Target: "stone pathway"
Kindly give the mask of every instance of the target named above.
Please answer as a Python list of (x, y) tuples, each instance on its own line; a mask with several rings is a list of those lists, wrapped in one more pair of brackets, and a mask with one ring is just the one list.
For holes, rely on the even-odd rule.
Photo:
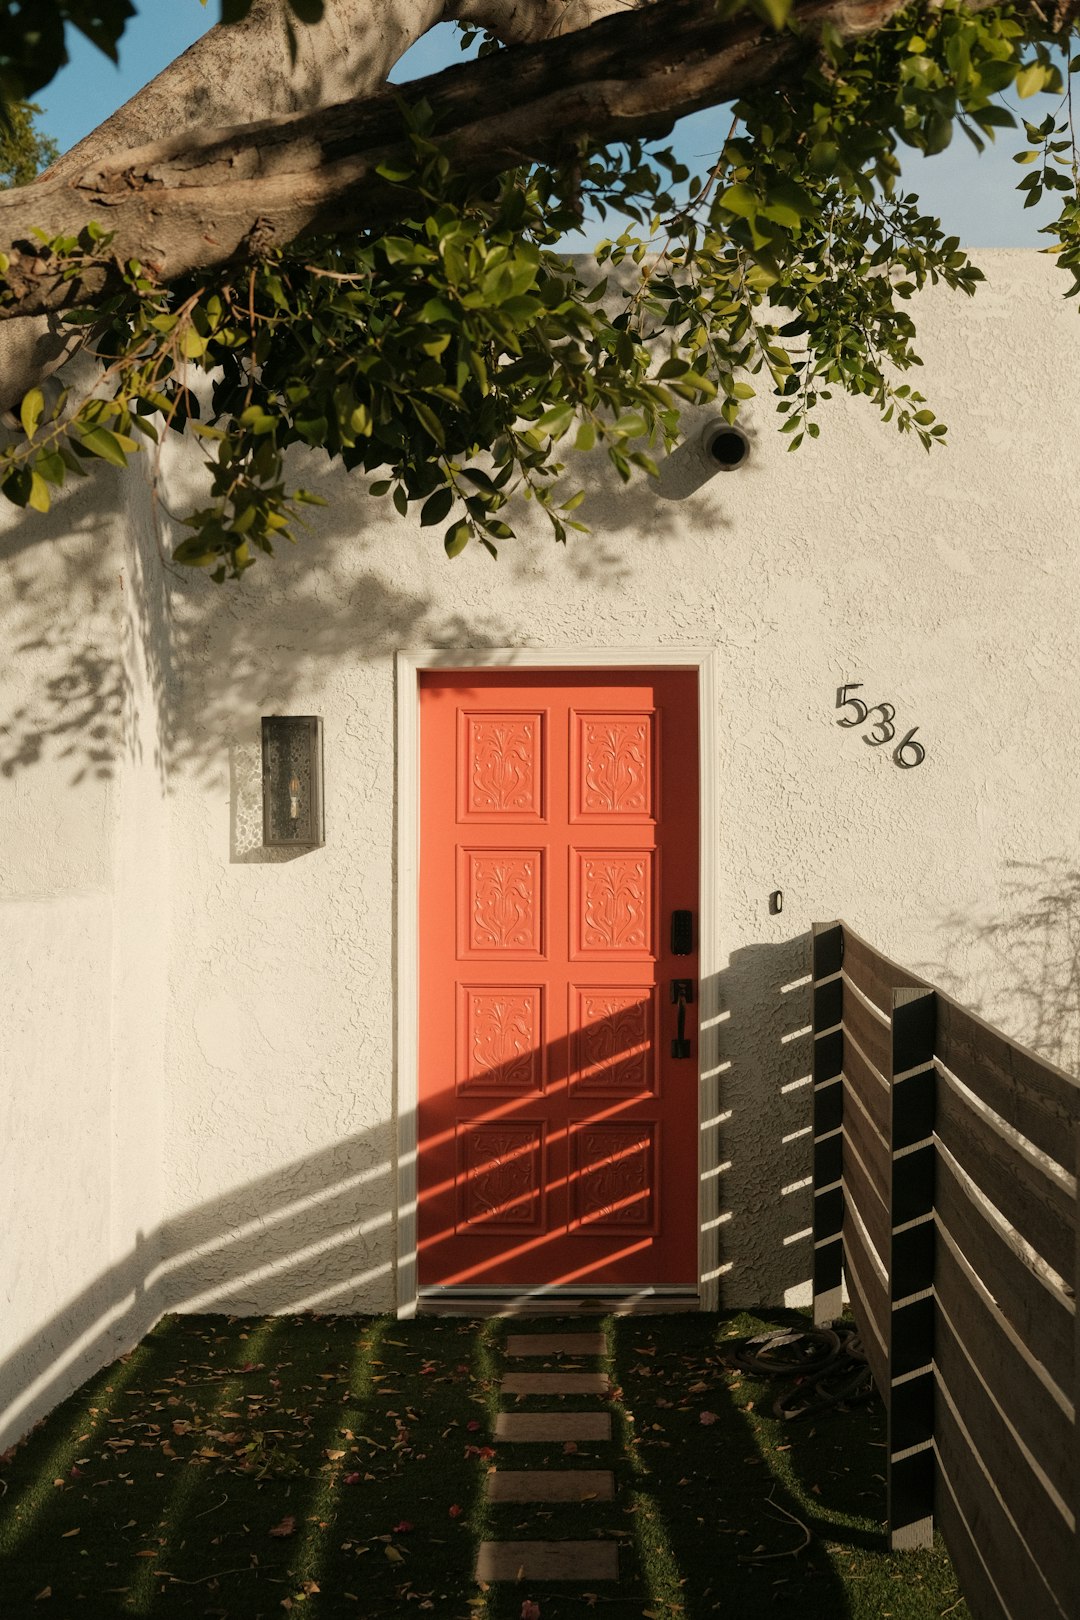
[[(475, 1573), (478, 1581), (617, 1581), (618, 1553), (615, 1541), (527, 1540), (481, 1542)], [(496, 1467), (487, 1477), (487, 1495), (492, 1502), (550, 1504), (613, 1500), (615, 1482), (611, 1470), (563, 1469), (509, 1470)], [(612, 1420), (607, 1410), (562, 1412), (555, 1410), (498, 1413), (494, 1439), (515, 1443), (610, 1442)], [(501, 1382), (501, 1393), (506, 1396), (545, 1395), (558, 1399), (569, 1394), (607, 1396), (610, 1381), (604, 1372), (507, 1372)], [(603, 1332), (513, 1334), (507, 1338), (506, 1353), (509, 1357), (601, 1356), (606, 1352)]]

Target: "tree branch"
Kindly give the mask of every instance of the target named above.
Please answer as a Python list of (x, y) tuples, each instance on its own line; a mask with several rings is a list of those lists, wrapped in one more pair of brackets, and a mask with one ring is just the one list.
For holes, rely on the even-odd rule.
[[(399, 209), (399, 190), (376, 173), (380, 165), (410, 158), (399, 95), (388, 91), (309, 112), (217, 131), (195, 132), (126, 153), (82, 174), (50, 177), (0, 197), (0, 250), (9, 256), (8, 299), (0, 318), (54, 311), (103, 297), (116, 279), (106, 264), (64, 282), (26, 233), (33, 225), (50, 237), (73, 232), (92, 219), (116, 234), (110, 251), (120, 263), (136, 257), (167, 283), (283, 246), (305, 236), (382, 228)], [(558, 158), (576, 138), (611, 140), (666, 132), (675, 118), (798, 74), (813, 56), (823, 24), (848, 40), (876, 31), (903, 9), (907, 0), (802, 0), (794, 12), (800, 31), (775, 34), (754, 17), (720, 20), (707, 0), (668, 0), (610, 16), (571, 36), (514, 48), (409, 85), (408, 101), (429, 101), (438, 138), (454, 161), (479, 180), (521, 163)], [(969, 11), (988, 10), (997, 0), (969, 0)]]

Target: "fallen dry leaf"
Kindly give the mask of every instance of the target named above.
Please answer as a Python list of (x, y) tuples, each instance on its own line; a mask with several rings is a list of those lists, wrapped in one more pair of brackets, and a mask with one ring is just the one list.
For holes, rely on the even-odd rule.
[(52, 1596), (51, 1586), (45, 1586), (35, 1597), (34, 1601), (37, 1601), (48, 1598)]
[(285, 1517), (275, 1526), (269, 1529), (269, 1535), (281, 1538), (290, 1536), (295, 1533), (296, 1525), (296, 1517), (291, 1515)]
[(62, 1533), (61, 1539), (64, 1539), (76, 1536), (80, 1533), (80, 1529), (77, 1527)]
[(717, 1414), (708, 1410), (704, 1410), (699, 1415), (699, 1420), (702, 1425), (711, 1426), (717, 1422)]

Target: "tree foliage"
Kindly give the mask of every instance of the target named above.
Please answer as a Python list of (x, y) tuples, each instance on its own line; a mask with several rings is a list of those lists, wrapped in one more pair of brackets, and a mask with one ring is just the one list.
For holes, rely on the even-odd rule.
[(10, 106), (6, 123), (0, 123), (0, 190), (27, 184), (60, 154), (55, 142), (36, 127), (35, 117), (42, 112), (37, 104), (19, 101)]
[[(946, 430), (906, 375), (919, 363), (909, 300), (929, 282), (971, 294), (981, 273), (898, 181), (900, 145), (938, 153), (958, 129), (979, 148), (1016, 119), (1003, 97), (1060, 92), (1062, 116), (1027, 126), (1025, 201), (1057, 189), (1062, 200), (1055, 251), (1080, 292), (1080, 219), (1068, 83), (1080, 57), (1063, 57), (1053, 23), (1008, 6), (976, 10), (948, 0), (914, 7), (847, 43), (823, 27), (810, 70), (747, 94), (734, 106), (731, 132), (708, 172), (692, 176), (660, 142), (581, 143), (559, 163), (514, 169), (481, 184), (453, 170), (424, 102), (410, 108), (408, 156), (379, 170), (399, 198), (393, 229), (292, 245), (210, 277), (163, 285), (138, 261), (121, 266), (122, 285), (105, 303), (67, 313), (90, 331), (107, 383), (88, 400), (32, 389), (22, 402), (22, 435), (0, 455), (0, 488), (14, 503), (45, 511), (53, 489), (97, 459), (119, 464), (169, 431), (194, 434), (204, 443), (207, 499), (189, 514), (175, 560), (235, 578), (294, 531), (314, 494), (288, 484), (284, 452), (301, 443), (372, 477), (371, 490), (439, 532), (451, 557), (475, 540), (493, 553), (511, 535), (514, 496), (538, 501), (559, 540), (574, 526), (581, 493), (560, 483), (567, 450), (602, 448), (621, 478), (655, 471), (656, 448), (674, 443), (681, 404), (715, 399), (730, 422), (755, 392), (771, 392), (791, 449), (819, 433), (818, 406), (837, 390), (868, 399), (884, 419), (931, 448)], [(556, 249), (583, 209), (619, 218), (618, 234), (599, 246), (595, 273), (581, 274)], [(46, 245), (52, 264), (71, 276), (110, 251), (108, 234), (94, 224)], [(769, 29), (800, 26), (781, 0), (768, 0)]]

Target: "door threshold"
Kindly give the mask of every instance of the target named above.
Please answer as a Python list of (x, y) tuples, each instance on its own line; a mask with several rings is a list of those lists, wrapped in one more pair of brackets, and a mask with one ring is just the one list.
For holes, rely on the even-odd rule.
[(418, 1290), (417, 1310), (420, 1314), (449, 1315), (474, 1317), (553, 1316), (583, 1316), (657, 1314), (698, 1311), (701, 1307), (698, 1291), (690, 1288), (645, 1288), (634, 1290), (616, 1287), (597, 1288), (588, 1292), (554, 1287), (488, 1287), (429, 1287)]

